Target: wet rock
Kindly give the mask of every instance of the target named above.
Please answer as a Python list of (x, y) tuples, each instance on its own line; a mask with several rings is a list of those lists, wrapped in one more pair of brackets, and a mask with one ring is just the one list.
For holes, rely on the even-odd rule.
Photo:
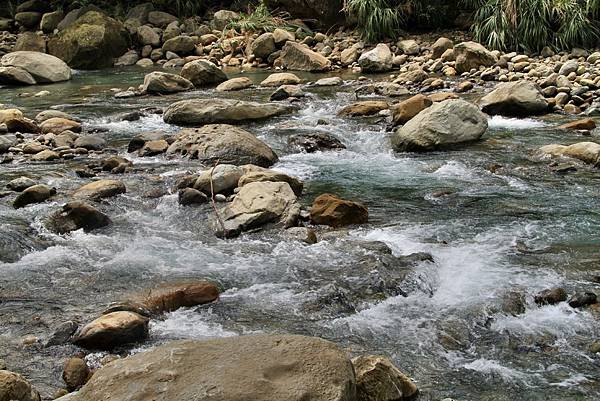
[(106, 140), (96, 135), (86, 135), (84, 136), (79, 136), (74, 142), (74, 147), (79, 148), (83, 148), (89, 150), (97, 150), (95, 151), (102, 150), (106, 145)]
[(316, 81), (314, 85), (320, 87), (338, 86), (343, 84), (343, 79), (339, 77), (328, 77), (326, 78), (322, 78)]
[(41, 399), (39, 394), (23, 376), (6, 370), (0, 370), (0, 400), (5, 401), (40, 401)]
[(253, 86), (253, 82), (249, 78), (245, 77), (236, 78), (230, 79), (224, 82), (217, 86), (216, 91), (221, 92), (232, 91), (236, 91), (245, 89), (249, 88)]
[(571, 297), (568, 301), (569, 306), (575, 308), (579, 308), (587, 306), (594, 304), (598, 302), (596, 294), (591, 292), (578, 292)]
[[(205, 341), (177, 341), (113, 362), (97, 371), (87, 384), (70, 401), (99, 401), (103, 399), (120, 399), (125, 396), (131, 401), (143, 401), (147, 394), (160, 394), (165, 399), (192, 399), (199, 394), (206, 394), (206, 389), (211, 389), (211, 398), (215, 401), (238, 400), (271, 401), (275, 399), (294, 401), (306, 400), (317, 401), (349, 401), (355, 399), (355, 384), (352, 366), (345, 353), (334, 344), (320, 339), (298, 336), (279, 336), (260, 335), (227, 338)], [(285, 363), (281, 362), (285, 354)], [(203, 369), (197, 369), (199, 363)], [(168, 373), (169, 380), (164, 379)]]
[(227, 81), (227, 76), (221, 69), (211, 62), (206, 60), (196, 60), (185, 64), (181, 71), (181, 76), (191, 82), (196, 87), (201, 87), (209, 85), (216, 84)]
[(126, 192), (126, 187), (122, 182), (117, 180), (103, 179), (86, 184), (75, 191), (73, 195), (75, 198), (82, 199), (98, 200), (104, 198), (115, 196)]
[(8, 152), (12, 147), (16, 145), (17, 141), (17, 138), (13, 136), (1, 135), (0, 136), (0, 154)]
[(368, 212), (366, 207), (361, 203), (345, 200), (331, 194), (322, 194), (315, 199), (310, 210), (310, 219), (315, 224), (322, 225), (326, 225), (334, 227), (339, 227), (357, 224), (368, 223)]
[[(214, 194), (223, 193), (232, 193), (234, 189), (238, 186), (238, 182), (244, 174), (244, 170), (240, 166), (225, 164), (220, 164), (215, 167), (200, 173), (193, 186), (196, 189), (208, 195), (214, 192)], [(212, 191), (211, 188), (211, 180), (212, 182)]]
[(5, 54), (0, 61), (1, 67), (14, 67), (23, 69), (33, 77), (37, 83), (51, 83), (65, 81), (71, 79), (71, 70), (66, 63), (58, 58), (51, 55), (38, 52), (28, 51), (19, 51)]
[(479, 111), (477, 107), (470, 103), (460, 99), (454, 99), (434, 104), (418, 114), (395, 132), (392, 137), (392, 146), (397, 151), (426, 151), (454, 146), (478, 140), (482, 137), (487, 128), (487, 117)]
[(113, 60), (126, 52), (129, 46), (129, 34), (124, 26), (118, 21), (109, 17), (103, 13), (95, 11), (89, 11), (81, 16), (72, 24), (50, 39), (48, 46), (49, 53), (63, 60), (70, 66), (77, 69), (94, 69), (105, 68), (113, 66)]
[(593, 142), (580, 142), (578, 143), (567, 146), (555, 144), (547, 145), (540, 148), (539, 151), (543, 154), (554, 156), (566, 156), (575, 158), (592, 165), (597, 165), (600, 161), (600, 144)]
[(118, 346), (141, 341), (147, 338), (148, 334), (148, 319), (136, 313), (124, 311), (117, 311), (102, 316), (86, 325), (78, 331), (73, 339), (74, 344), (90, 349), (97, 349), (108, 350)]
[(314, 134), (306, 134), (294, 136), (289, 139), (289, 144), (298, 147), (309, 154), (317, 151), (338, 150), (346, 149), (346, 147), (343, 143), (333, 136), (325, 133), (316, 133)]
[(257, 57), (263, 59), (267, 59), (267, 57), (277, 50), (276, 45), (274, 40), (274, 36), (271, 32), (267, 32), (262, 34), (250, 43), (249, 50), (249, 54), (252, 54)]
[(521, 314), (525, 313), (526, 308), (525, 297), (523, 293), (516, 291), (511, 291), (503, 296), (501, 304), (501, 310), (505, 313), (513, 316), (517, 316)]
[(207, 203), (209, 199), (204, 193), (196, 189), (192, 188), (185, 188), (180, 190), (178, 194), (178, 201), (180, 205), (185, 206), (201, 204)]
[(300, 208), (296, 196), (290, 186), (284, 182), (253, 182), (242, 187), (231, 204), (221, 211), (221, 220), (213, 221), (212, 224), (218, 237), (229, 238), (234, 237), (245, 231), (252, 230), (267, 225), (281, 225), (285, 227), (292, 227), (298, 219)]
[(497, 61), (497, 59), (494, 54), (478, 43), (474, 42), (462, 42), (453, 47), (453, 52), (456, 59), (456, 69), (459, 73), (468, 72), (472, 69), (477, 69), (481, 66), (489, 67), (494, 65)]
[(87, 232), (107, 226), (112, 223), (110, 218), (95, 207), (85, 202), (77, 201), (73, 201), (63, 205), (62, 210), (51, 215), (46, 225), (49, 230), (59, 234), (63, 234), (82, 229)]
[(7, 129), (9, 133), (27, 133), (38, 134), (42, 131), (35, 122), (31, 120), (24, 118), (17, 118), (15, 119), (10, 119), (5, 122)]
[(301, 196), (303, 188), (303, 183), (296, 178), (276, 171), (264, 169), (259, 169), (261, 170), (248, 171), (240, 177), (237, 186), (240, 188), (250, 183), (257, 182), (287, 182), (297, 196)]
[(553, 305), (567, 300), (567, 295), (566, 291), (562, 288), (554, 288), (550, 289), (546, 289), (542, 291), (535, 295), (534, 300), (536, 304), (541, 305)]
[(559, 129), (576, 130), (592, 130), (596, 128), (596, 124), (594, 120), (590, 118), (584, 118), (586, 119), (582, 119), (563, 124), (558, 127)]
[(304, 227), (292, 227), (285, 230), (284, 236), (290, 239), (296, 240), (310, 245), (318, 243), (318, 240), (316, 234), (312, 229)]
[(195, 87), (190, 81), (180, 75), (162, 72), (160, 71), (155, 71), (145, 75), (142, 91), (149, 94), (167, 94), (191, 90)]
[(589, 350), (592, 354), (595, 354), (600, 353), (600, 341), (596, 341), (590, 345)]
[(417, 386), (388, 359), (381, 356), (362, 356), (352, 359), (352, 363), (356, 374), (357, 396), (357, 401), (407, 401), (416, 398), (418, 391)]
[(485, 113), (492, 115), (498, 114), (508, 116), (528, 116), (543, 113), (548, 111), (548, 103), (541, 92), (538, 86), (530, 82), (521, 80), (522, 81), (508, 82), (498, 84), (495, 89), (480, 100), (480, 106)]
[(305, 71), (314, 71), (312, 72), (329, 70), (331, 67), (331, 61), (322, 55), (311, 50), (305, 46), (296, 42), (288, 41), (283, 48), (280, 57), (281, 63), (283, 67), (290, 70)]
[(61, 111), (55, 110), (46, 110), (41, 112), (36, 115), (35, 120), (38, 124), (40, 124), (47, 120), (51, 118), (61, 118), (63, 119), (75, 121), (73, 117), (66, 113)]
[(128, 145), (128, 150), (127, 148), (128, 153), (132, 153), (139, 150), (143, 148), (146, 142), (153, 141), (157, 141), (165, 139), (165, 134), (162, 132), (152, 131), (150, 132), (145, 132), (137, 135), (131, 139)]
[(170, 124), (183, 125), (199, 125), (217, 123), (238, 123), (265, 119), (286, 113), (289, 109), (287, 107), (273, 103), (260, 103), (226, 99), (192, 99), (177, 102), (172, 104), (165, 110), (164, 117), (164, 121)]
[(40, 124), (40, 128), (43, 134), (54, 133), (56, 136), (66, 131), (70, 131), (76, 133), (81, 132), (81, 125), (79, 122), (58, 117), (54, 117), (48, 119), (44, 121)]
[(275, 73), (270, 75), (262, 81), (260, 85), (266, 87), (275, 87), (283, 85), (296, 85), (302, 82), (300, 78), (294, 74), (290, 73)]
[(27, 71), (19, 67), (0, 67), (0, 84), (5, 85), (36, 85), (36, 80)]
[(27, 177), (20, 177), (10, 181), (6, 186), (9, 189), (13, 191), (20, 192), (24, 191), (26, 189), (35, 185), (37, 185), (35, 181)]
[(345, 107), (337, 113), (341, 116), (349, 116), (354, 117), (375, 115), (381, 111), (389, 108), (389, 104), (385, 101), (371, 100), (366, 101), (362, 101), (354, 103)]
[(359, 59), (358, 62), (363, 72), (383, 72), (390, 71), (392, 67), (393, 56), (388, 46), (384, 44), (378, 44), (375, 48), (362, 54)]
[(171, 312), (184, 307), (192, 307), (214, 302), (219, 298), (219, 288), (213, 283), (201, 280), (199, 281), (194, 281), (164, 284), (134, 296), (128, 302), (141, 305), (153, 314), (162, 314), (167, 312)]
[(391, 107), (392, 116), (394, 125), (401, 125), (407, 122), (423, 110), (432, 105), (433, 103), (431, 99), (421, 94), (418, 94)]
[(77, 390), (83, 386), (87, 381), (90, 374), (90, 371), (86, 363), (83, 359), (79, 358), (71, 358), (66, 361), (63, 371), (62, 377), (69, 391), (73, 391)]
[(158, 155), (166, 152), (169, 146), (168, 142), (163, 139), (158, 140), (150, 141), (145, 142), (143, 146), (139, 151), (139, 155), (143, 157)]
[(270, 95), (270, 101), (279, 101), (290, 98), (300, 98), (305, 96), (305, 94), (302, 90), (299, 85), (282, 85)]
[(5, 123), (10, 120), (15, 119), (23, 118), (23, 114), (20, 110), (16, 109), (0, 109), (0, 123), (4, 124)]
[(47, 186), (42, 184), (40, 184), (29, 187), (19, 194), (13, 203), (13, 207), (16, 209), (24, 207), (30, 204), (40, 203), (47, 200), (56, 194), (56, 189)]
[(49, 347), (66, 344), (70, 341), (72, 335), (75, 333), (78, 328), (78, 324), (73, 321), (68, 321), (59, 325), (49, 337), (46, 341), (44, 345), (45, 347)]

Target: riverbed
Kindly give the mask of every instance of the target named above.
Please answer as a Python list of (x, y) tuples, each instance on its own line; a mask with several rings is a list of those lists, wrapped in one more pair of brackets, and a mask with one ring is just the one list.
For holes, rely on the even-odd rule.
[[(600, 360), (587, 349), (600, 335), (600, 319), (589, 311), (574, 309), (565, 304), (538, 307), (532, 297), (545, 288), (563, 286), (569, 294), (579, 291), (600, 291), (600, 221), (598, 169), (568, 160), (577, 170), (564, 175), (551, 170), (550, 160), (540, 158), (534, 151), (545, 144), (598, 140), (598, 130), (590, 138), (552, 128), (569, 119), (558, 115), (537, 119), (491, 118), (483, 141), (458, 150), (420, 154), (399, 154), (392, 152), (384, 118), (353, 119), (338, 117), (336, 112), (356, 99), (357, 75), (342, 75), (346, 84), (332, 88), (304, 87), (307, 97), (294, 102), (295, 113), (243, 126), (271, 146), (281, 157), (274, 169), (299, 177), (306, 183), (302, 203), (307, 206), (324, 191), (365, 203), (369, 209), (369, 224), (344, 230), (317, 229), (319, 243), (310, 246), (286, 237), (278, 230), (266, 230), (231, 240), (217, 240), (206, 222), (213, 212), (210, 206), (180, 207), (172, 189), (177, 176), (203, 169), (197, 162), (161, 157), (142, 158), (126, 153), (128, 139), (143, 131), (177, 132), (179, 128), (165, 124), (151, 108), (162, 108), (175, 101), (195, 97), (223, 97), (266, 102), (271, 90), (257, 88), (225, 94), (206, 89), (166, 96), (115, 99), (113, 90), (141, 84), (145, 71), (133, 68), (106, 72), (79, 72), (69, 83), (18, 89), (1, 89), (3, 104), (20, 108), (29, 118), (48, 107), (68, 112), (89, 127), (99, 128), (114, 152), (134, 161), (133, 172), (113, 177), (125, 181), (128, 193), (104, 202), (114, 224), (98, 231), (60, 236), (45, 230), (43, 220), (64, 203), (66, 196), (15, 211), (9, 197), (0, 199), (0, 357), (11, 370), (24, 373), (46, 398), (61, 387), (62, 360), (78, 351), (73, 345), (45, 348), (40, 344), (62, 321), (89, 321), (114, 300), (160, 283), (190, 278), (215, 280), (224, 290), (218, 304), (179, 310), (151, 323), (149, 342), (119, 352), (138, 352), (171, 339), (220, 337), (256, 333), (289, 333), (319, 336), (333, 341), (354, 354), (386, 354), (419, 385), (422, 400), (440, 400), (448, 396), (460, 400), (591, 400), (600, 398)], [(73, 173), (86, 159), (57, 163), (16, 163), (0, 165), (0, 184), (25, 174), (66, 194), (88, 181)], [(389, 260), (386, 249), (374, 242), (384, 243), (396, 258), (420, 252), (434, 256), (417, 262), (407, 270), (397, 295), (364, 294), (353, 291), (366, 273)], [(348, 147), (337, 152), (295, 153), (286, 142), (291, 135), (316, 132), (331, 133)], [(525, 295), (525, 313), (513, 314), (502, 309), (503, 302), (514, 293)], [(231, 78), (243, 74), (258, 83), (269, 73), (227, 71)], [(137, 121), (120, 121), (124, 112), (150, 110)], [(46, 97), (22, 97), (23, 92), (51, 91)], [(300, 76), (308, 82), (326, 76), (305, 74)], [(92, 354), (87, 359), (93, 364), (104, 355)], [(27, 336), (36, 336), (42, 340), (28, 345)], [(159, 198), (147, 194), (156, 190), (167, 192)]]

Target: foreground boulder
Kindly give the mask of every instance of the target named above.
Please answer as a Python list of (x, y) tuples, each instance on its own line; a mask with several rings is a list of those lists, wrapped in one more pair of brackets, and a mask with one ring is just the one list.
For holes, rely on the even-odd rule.
[(148, 335), (148, 319), (136, 313), (127, 311), (117, 311), (102, 316), (87, 324), (76, 333), (73, 339), (73, 343), (82, 347), (92, 349), (101, 349), (105, 350), (114, 348), (114, 347), (144, 340)]
[(359, 59), (358, 62), (363, 72), (383, 72), (390, 71), (392, 67), (393, 56), (389, 47), (385, 44), (378, 44), (375, 48), (362, 54)]
[(5, 401), (40, 401), (41, 399), (39, 394), (23, 376), (6, 370), (0, 370), (0, 400)]
[(56, 194), (56, 188), (51, 188), (42, 184), (30, 186), (26, 189), (17, 196), (13, 203), (14, 208), (18, 209), (26, 206), (30, 204), (40, 203), (47, 200)]
[(187, 79), (179, 75), (157, 71), (149, 73), (145, 77), (142, 89), (145, 93), (152, 94), (167, 94), (185, 91), (193, 89), (194, 85)]
[(357, 401), (406, 401), (414, 399), (418, 394), (418, 390), (415, 384), (386, 358), (381, 356), (360, 356), (352, 360), (356, 375), (357, 395)]
[(221, 219), (212, 222), (217, 236), (227, 238), (235, 237), (243, 232), (261, 227), (268, 224), (273, 224), (288, 227), (295, 225), (300, 213), (300, 206), (294, 193), (287, 182), (254, 182), (245, 185), (240, 189), (233, 202), (221, 211)]
[(284, 46), (281, 53), (280, 59), (282, 67), (290, 70), (307, 71), (313, 71), (313, 72), (329, 70), (331, 67), (331, 61), (322, 55), (313, 51), (307, 47), (301, 44), (289, 40)]
[(544, 146), (539, 149), (542, 154), (554, 156), (563, 156), (575, 158), (592, 165), (596, 166), (600, 165), (600, 144), (593, 142), (581, 142), (567, 146), (554, 144)]
[(206, 341), (178, 341), (113, 362), (97, 371), (86, 385), (68, 401), (146, 401), (150, 395), (158, 400), (189, 400), (202, 398), (214, 401), (240, 401), (244, 400), (263, 401), (283, 400), (290, 401), (355, 401), (356, 392), (353, 368), (343, 351), (330, 342), (321, 339), (299, 336), (277, 336), (262, 335), (225, 338)]
[(310, 219), (315, 224), (332, 226), (333, 227), (339, 227), (357, 224), (368, 223), (368, 211), (366, 207), (360, 203), (344, 200), (332, 194), (322, 194), (314, 200), (310, 213)]
[[(27, 51), (18, 51), (4, 55), (0, 61), (2, 67), (13, 67), (26, 72), (30, 76), (35, 80), (35, 83), (53, 83), (65, 81), (71, 79), (71, 70), (65, 62), (58, 58), (51, 55), (37, 52)], [(12, 77), (26, 83), (31, 83), (31, 80), (20, 71), (16, 76), (13, 69)]]
[(167, 155), (179, 154), (193, 159), (197, 159), (206, 164), (220, 163), (237, 165), (252, 164), (263, 167), (270, 167), (278, 160), (277, 156), (270, 147), (249, 132), (235, 126), (222, 124), (214, 124), (195, 129), (185, 129), (180, 132), (167, 150)]
[(498, 84), (495, 89), (480, 100), (480, 106), (485, 113), (492, 115), (514, 116), (518, 117), (539, 114), (548, 111), (548, 103), (541, 92), (538, 86), (528, 81), (522, 80), (503, 83)]
[(437, 103), (422, 111), (395, 132), (391, 138), (393, 148), (397, 151), (426, 151), (445, 148), (474, 141), (479, 140), (485, 132), (488, 125), (486, 116), (475, 105), (460, 99), (453, 99)]
[(129, 34), (125, 27), (118, 21), (100, 12), (90, 10), (79, 18), (71, 25), (52, 38), (48, 43), (48, 52), (64, 61), (70, 66), (77, 69), (99, 69), (113, 66), (113, 59), (123, 55), (128, 49), (130, 43)]
[(61, 234), (63, 234), (77, 230), (82, 229), (86, 232), (107, 226), (111, 223), (110, 218), (93, 206), (87, 203), (79, 201), (73, 201), (64, 205), (61, 210), (52, 215), (46, 225), (51, 231)]
[(170, 124), (189, 126), (217, 123), (224, 123), (233, 124), (247, 121), (260, 120), (283, 114), (288, 112), (288, 108), (274, 103), (266, 103), (266, 104), (228, 99), (192, 99), (177, 102), (172, 104), (165, 110), (164, 117), (164, 121)]
[(223, 71), (210, 61), (204, 60), (196, 60), (185, 64), (181, 71), (181, 76), (191, 82), (194, 86), (199, 87), (216, 84), (227, 81), (227, 76)]
[(453, 52), (456, 59), (456, 69), (458, 73), (468, 72), (472, 69), (479, 69), (480, 65), (485, 67), (492, 66), (497, 62), (497, 57), (479, 43), (473, 42), (463, 42), (454, 46)]

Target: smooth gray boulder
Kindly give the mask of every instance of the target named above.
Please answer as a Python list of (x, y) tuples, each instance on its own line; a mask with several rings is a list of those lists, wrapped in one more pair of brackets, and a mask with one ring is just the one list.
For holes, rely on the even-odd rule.
[(497, 85), (495, 89), (480, 100), (480, 105), (483, 112), (492, 115), (499, 115), (521, 117), (540, 114), (548, 111), (548, 103), (537, 85), (528, 81), (521, 80), (519, 81), (501, 83)]
[(71, 79), (71, 69), (64, 61), (52, 55), (30, 51), (19, 51), (5, 54), (0, 61), (1, 67), (16, 67), (24, 70), (32, 76), (37, 83), (52, 83), (66, 81)]

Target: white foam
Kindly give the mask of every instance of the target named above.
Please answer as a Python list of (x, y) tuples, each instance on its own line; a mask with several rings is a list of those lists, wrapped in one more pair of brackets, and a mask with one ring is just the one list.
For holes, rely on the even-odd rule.
[(153, 320), (150, 324), (150, 332), (151, 338), (160, 339), (205, 339), (223, 337), (230, 337), (238, 335), (238, 333), (224, 329), (222, 325), (216, 322), (217, 319), (209, 309), (199, 311), (192, 309), (183, 308), (167, 314), (163, 320)]
[(136, 134), (149, 131), (161, 131), (170, 132), (176, 130), (174, 127), (164, 122), (162, 115), (156, 114), (150, 114), (142, 117), (138, 120), (134, 121), (112, 121), (108, 118), (102, 118), (94, 120), (91, 120), (89, 124), (93, 126), (99, 126), (115, 132)]
[(499, 361), (480, 358), (463, 365), (464, 368), (488, 375), (493, 376), (498, 376), (507, 382), (524, 381), (528, 378), (528, 375), (515, 369), (510, 368), (502, 365)]
[(548, 124), (541, 121), (528, 118), (524, 119), (510, 118), (497, 115), (488, 119), (488, 127), (492, 129), (520, 129), (524, 130), (527, 129), (542, 128), (547, 126)]

